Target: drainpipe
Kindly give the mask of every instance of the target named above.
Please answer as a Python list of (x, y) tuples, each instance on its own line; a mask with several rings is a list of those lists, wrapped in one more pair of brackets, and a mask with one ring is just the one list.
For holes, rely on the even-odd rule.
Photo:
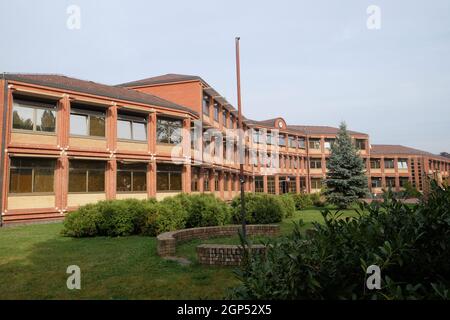
[[(6, 148), (5, 144), (6, 140), (7, 131), (6, 122), (8, 107), (8, 84), (5, 78), (5, 73), (3, 73), (2, 78), (4, 81), (4, 86), (3, 90), (4, 90), (3, 113), (3, 120), (2, 124), (3, 130), (1, 139), (1, 143), (0, 145), (2, 149), (1, 151), (0, 166), (0, 210), (3, 206), (3, 195), (4, 189), (3, 191), (4, 181), (4, 166), (6, 154), (5, 150)], [(3, 210), (1, 210), (0, 215), (0, 227), (4, 226), (3, 225)]]

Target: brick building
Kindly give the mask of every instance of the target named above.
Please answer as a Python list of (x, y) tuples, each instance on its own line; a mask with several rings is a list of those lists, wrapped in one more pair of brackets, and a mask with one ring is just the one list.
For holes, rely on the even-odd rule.
[[(239, 153), (241, 149), (244, 162), (246, 191), (279, 194), (289, 192), (318, 192), (326, 172), (327, 158), (338, 129), (334, 127), (293, 125), (281, 118), (259, 121), (244, 119), (245, 148), (238, 148), (237, 140), (237, 110), (201, 77), (170, 74), (114, 86), (110, 86), (57, 75), (3, 74), (0, 80), (0, 135), (1, 139), (0, 178), (2, 223), (60, 219), (68, 212), (84, 204), (107, 199), (144, 198), (153, 197), (159, 199), (182, 192), (192, 193), (207, 192), (228, 200), (237, 195), (239, 190)], [(380, 193), (387, 185), (398, 191), (408, 181), (420, 191), (424, 186), (424, 178), (431, 175), (439, 181), (449, 181), (450, 159), (407, 147), (391, 145), (370, 145), (368, 134), (350, 131), (361, 156), (365, 159), (371, 192)]]

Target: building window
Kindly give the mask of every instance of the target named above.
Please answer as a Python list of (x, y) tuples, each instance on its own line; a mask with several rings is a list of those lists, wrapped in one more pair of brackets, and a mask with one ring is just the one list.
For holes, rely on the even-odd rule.
[(134, 164), (130, 164), (118, 163), (117, 167), (117, 188), (116, 186), (118, 192), (143, 192), (147, 190), (146, 173), (147, 175), (147, 165), (144, 163)]
[(355, 145), (358, 150), (365, 150), (366, 148), (366, 141), (363, 139), (356, 139), (355, 141)]
[(380, 182), (382, 181), (380, 177), (372, 177), (371, 180), (371, 184), (372, 188), (380, 188), (382, 187), (382, 183)]
[(199, 172), (199, 168), (195, 167), (191, 167), (191, 192), (198, 192), (199, 190), (199, 178), (200, 174)]
[(157, 142), (160, 143), (173, 144), (177, 144), (181, 143), (182, 139), (182, 120), (179, 120), (167, 118), (157, 118)]
[(55, 105), (36, 102), (30, 102), (19, 100), (14, 100), (13, 108), (12, 123), (13, 129), (24, 130), (39, 132), (55, 132), (56, 128), (56, 109)]
[(394, 169), (394, 159), (385, 159), (384, 162), (384, 167), (387, 169)]
[(270, 194), (275, 194), (275, 177), (271, 176), (267, 176), (267, 192)]
[(225, 172), (224, 177), (224, 191), (229, 191), (229, 174), (226, 174)]
[(380, 169), (381, 167), (381, 163), (380, 159), (371, 159), (370, 162), (370, 168), (373, 169)]
[(269, 131), (266, 135), (266, 142), (268, 145), (272, 145), (272, 133), (270, 132)]
[(322, 179), (320, 178), (311, 178), (311, 189), (321, 189), (322, 187)]
[(297, 148), (298, 146), (298, 142), (295, 136), (289, 136), (288, 139), (289, 147), (292, 148)]
[(209, 178), (209, 172), (208, 170), (204, 170), (203, 173), (203, 186), (204, 192), (210, 191)]
[(227, 127), (227, 110), (223, 109), (222, 114), (222, 123), (224, 127)]
[(298, 142), (299, 148), (304, 149), (305, 149), (305, 138), (301, 137), (298, 139)]
[(203, 114), (209, 117), (210, 100), (210, 97), (206, 95), (203, 96), (203, 101), (202, 106)]
[(297, 193), (296, 182), (296, 177), (290, 177), (288, 183), (288, 191), (291, 193)]
[(216, 102), (214, 105), (214, 120), (218, 122), (219, 120), (220, 108), (218, 104)]
[(386, 183), (386, 187), (395, 188), (396, 184), (395, 183), (395, 177), (386, 177), (385, 179)]
[(262, 143), (262, 141), (260, 141), (260, 131), (258, 130), (254, 130), (253, 128), (252, 133), (253, 133), (252, 135), (254, 144), (255, 143)]
[(310, 159), (310, 168), (313, 169), (321, 169), (322, 167), (322, 160), (318, 158), (314, 158)]
[(309, 142), (309, 148), (312, 149), (320, 149), (320, 139), (310, 139)]
[(408, 169), (408, 160), (406, 159), (398, 159), (398, 169)]
[(9, 192), (13, 194), (18, 193), (50, 193), (54, 191), (54, 178), (55, 160), (47, 159), (25, 158), (11, 158)]
[(165, 164), (159, 163), (161, 164), (157, 164), (157, 191), (182, 191), (182, 166), (178, 165)]
[(280, 146), (286, 146), (286, 139), (285, 135), (279, 135), (278, 139), (279, 145)]
[(69, 163), (69, 192), (80, 192), (84, 193), (89, 192), (105, 192), (105, 162), (101, 161), (77, 160), (70, 160)]
[(332, 147), (335, 141), (335, 139), (327, 138), (326, 140), (325, 138), (324, 144), (324, 148), (327, 150), (331, 150)]
[(215, 191), (219, 191), (219, 174), (217, 173), (215, 173), (214, 178), (214, 189)]
[(232, 128), (230, 129), (234, 128), (234, 118), (233, 114), (230, 113), (229, 118), (229, 123), (228, 128)]
[(105, 113), (103, 112), (87, 110), (88, 109), (71, 108), (70, 121), (70, 134), (73, 135), (84, 136), (105, 137)]
[(262, 176), (255, 176), (255, 181), (254, 179), (255, 185), (255, 192), (258, 193), (263, 193), (264, 191), (264, 180)]
[(129, 116), (119, 115), (117, 122), (117, 135), (118, 139), (134, 140), (141, 141), (147, 141), (147, 134), (146, 119), (142, 117), (133, 117)]
[(399, 181), (400, 187), (405, 187), (408, 183), (409, 185), (409, 178), (407, 177), (399, 177)]

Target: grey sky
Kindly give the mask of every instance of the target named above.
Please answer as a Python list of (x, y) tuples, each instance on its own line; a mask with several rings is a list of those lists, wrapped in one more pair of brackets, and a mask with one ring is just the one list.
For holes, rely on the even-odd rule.
[[(290, 124), (338, 125), (344, 119), (351, 129), (369, 133), (372, 143), (401, 144), (433, 152), (450, 151), (450, 0), (418, 1), (367, 0), (317, 1), (126, 1), (76, 1), (12, 1), (0, 0), (2, 43), (0, 53), (0, 72), (58, 73), (108, 84), (114, 84), (167, 73), (198, 74), (235, 105), (235, 81), (234, 36), (241, 36), (241, 65), (244, 115), (259, 120), (282, 115)], [(366, 9), (371, 3), (381, 7), (381, 30), (368, 30)], [(66, 26), (68, 6), (73, 4), (81, 7), (81, 30), (69, 30)]]

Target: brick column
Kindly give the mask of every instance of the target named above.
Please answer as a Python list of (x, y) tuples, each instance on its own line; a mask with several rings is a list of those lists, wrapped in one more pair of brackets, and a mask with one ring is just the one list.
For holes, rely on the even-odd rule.
[(268, 193), (268, 182), (267, 175), (263, 175), (263, 188), (264, 193)]
[(213, 169), (214, 170), (210, 170), (209, 175), (209, 188), (211, 193), (214, 193), (215, 191), (215, 170)]
[(147, 166), (147, 194), (149, 198), (154, 198), (156, 195), (156, 184), (157, 176), (156, 172), (157, 168), (156, 165), (156, 161), (154, 158)]
[[(220, 198), (223, 199), (224, 199), (225, 194), (223, 193), (225, 192), (224, 189), (225, 189), (224, 186), (225, 183), (224, 178), (224, 173), (225, 172), (221, 171), (219, 173), (219, 186)], [(220, 118), (221, 120), (221, 117)]]
[(298, 175), (297, 174), (295, 178), (296, 180), (296, 193), (299, 194), (300, 192), (300, 176)]
[(107, 166), (105, 178), (106, 186), (106, 198), (109, 199), (115, 199), (116, 197), (116, 190), (117, 166), (117, 162), (115, 158), (113, 158), (108, 161), (107, 162)]
[(275, 194), (278, 194), (276, 195), (280, 194), (279, 185), (279, 176), (277, 175), (275, 175)]
[(385, 168), (384, 157), (381, 157), (380, 163), (381, 175), (381, 182), (382, 188), (385, 188), (386, 186), (385, 175), (384, 170)]
[(191, 164), (189, 163), (183, 166), (182, 176), (183, 188), (183, 192), (186, 193), (191, 193)]
[(66, 152), (67, 148), (69, 145), (69, 134), (70, 112), (70, 102), (68, 94), (64, 94), (62, 99), (59, 101), (57, 111), (57, 140), (58, 146), (61, 151), (61, 156), (56, 160), (55, 181), (55, 207), (59, 210), (67, 210), (68, 177), (69, 163)]

